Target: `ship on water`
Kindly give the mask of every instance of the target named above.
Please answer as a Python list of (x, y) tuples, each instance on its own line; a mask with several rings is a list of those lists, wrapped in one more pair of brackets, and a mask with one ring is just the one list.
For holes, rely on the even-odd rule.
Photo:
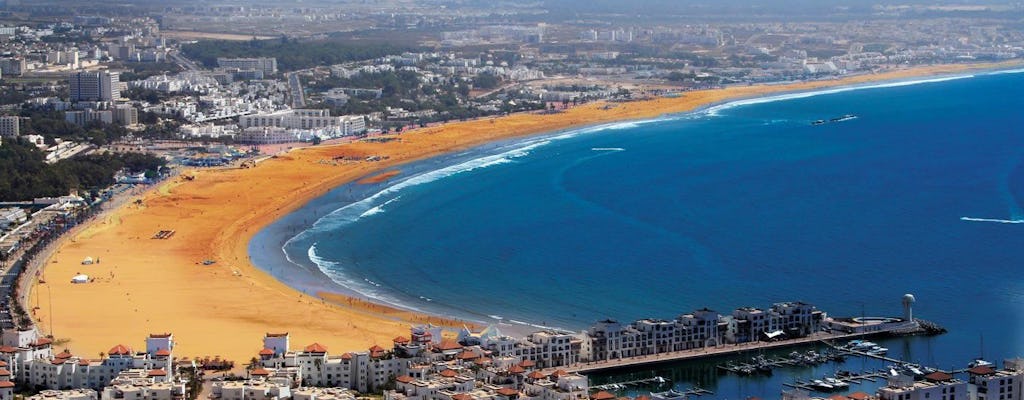
[(814, 126), (822, 125), (828, 123), (833, 123), (846, 121), (858, 118), (853, 114), (844, 114), (844, 115), (832, 118), (827, 121), (821, 119), (811, 122), (811, 125)]

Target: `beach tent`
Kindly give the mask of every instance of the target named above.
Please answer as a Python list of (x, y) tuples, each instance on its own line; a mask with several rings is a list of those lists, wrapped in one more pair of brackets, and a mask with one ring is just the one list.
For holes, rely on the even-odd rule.
[(83, 265), (90, 265), (94, 263), (94, 261), (92, 257), (87, 257), (89, 256), (85, 257), (81, 263)]
[(80, 274), (75, 276), (71, 279), (71, 283), (77, 283), (75, 284), (82, 283), (88, 283), (89, 279), (88, 275), (82, 274)]

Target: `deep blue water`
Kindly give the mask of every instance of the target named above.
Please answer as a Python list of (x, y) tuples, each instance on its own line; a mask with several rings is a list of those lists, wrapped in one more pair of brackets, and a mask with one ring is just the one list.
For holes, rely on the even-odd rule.
[[(384, 301), (480, 321), (519, 321), (578, 330), (599, 319), (669, 318), (705, 306), (725, 312), (742, 305), (766, 307), (777, 301), (804, 300), (834, 315), (901, 315), (900, 296), (912, 292), (917, 298), (914, 315), (948, 326), (950, 333), (932, 338), (895, 339), (886, 343), (892, 356), (948, 368), (962, 365), (982, 354), (993, 361), (1024, 354), (1024, 224), (966, 221), (960, 217), (1024, 220), (1024, 74), (1014, 73), (851, 91), (720, 108), (714, 111), (641, 123), (625, 123), (519, 143), (508, 143), (403, 168), (403, 178), (374, 187), (343, 186), (259, 236), (250, 247), (255, 261), (264, 266), (283, 238), (302, 232), (285, 246), (291, 259), (311, 271), (306, 278), (281, 278), (294, 286), (323, 285), (315, 264), (347, 288)], [(784, 377), (778, 375), (760, 384), (698, 380), (719, 387), (719, 398), (753, 395), (776, 397)], [(321, 218), (314, 228), (304, 231), (317, 217), (391, 186), (386, 192)], [(811, 127), (810, 121), (855, 113), (858, 119)]]

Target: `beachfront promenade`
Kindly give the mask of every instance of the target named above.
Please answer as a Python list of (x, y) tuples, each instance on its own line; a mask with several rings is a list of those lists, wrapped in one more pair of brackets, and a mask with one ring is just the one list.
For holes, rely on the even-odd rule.
[(772, 342), (753, 342), (733, 344), (728, 344), (707, 348), (700, 348), (656, 354), (580, 363), (573, 364), (568, 366), (549, 368), (541, 371), (548, 374), (561, 370), (571, 373), (587, 373), (610, 369), (635, 367), (653, 364), (681, 361), (753, 351), (783, 348), (802, 345), (809, 345), (819, 341), (840, 340), (848, 340), (867, 336), (880, 335), (892, 333), (889, 329), (869, 332), (842, 334), (820, 332), (801, 338)]

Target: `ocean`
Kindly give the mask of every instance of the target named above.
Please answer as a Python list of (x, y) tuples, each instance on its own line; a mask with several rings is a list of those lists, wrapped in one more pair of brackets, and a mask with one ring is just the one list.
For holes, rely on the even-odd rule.
[[(452, 316), (517, 332), (543, 327), (580, 331), (599, 319), (671, 318), (704, 306), (726, 313), (739, 306), (769, 307), (773, 302), (801, 300), (836, 316), (900, 316), (902, 294), (915, 294), (914, 315), (949, 328), (947, 335), (885, 340), (890, 356), (944, 368), (960, 367), (980, 355), (994, 361), (1024, 355), (1024, 99), (1024, 73), (985, 73), (748, 99), (648, 121), (615, 123), (494, 144), (401, 167), (402, 175), (376, 185), (345, 184), (260, 232), (249, 246), (254, 262), (289, 285), (308, 292), (328, 290), (354, 294), (409, 309)], [(782, 383), (837, 368), (800, 369), (755, 381), (716, 375), (711, 363), (665, 371), (679, 388), (700, 385), (716, 391), (714, 398), (777, 397)], [(848, 113), (856, 119), (812, 125)], [(615, 374), (595, 376), (596, 381), (621, 379)], [(856, 360), (853, 370), (876, 367)], [(854, 390), (874, 390), (871, 384)]]

